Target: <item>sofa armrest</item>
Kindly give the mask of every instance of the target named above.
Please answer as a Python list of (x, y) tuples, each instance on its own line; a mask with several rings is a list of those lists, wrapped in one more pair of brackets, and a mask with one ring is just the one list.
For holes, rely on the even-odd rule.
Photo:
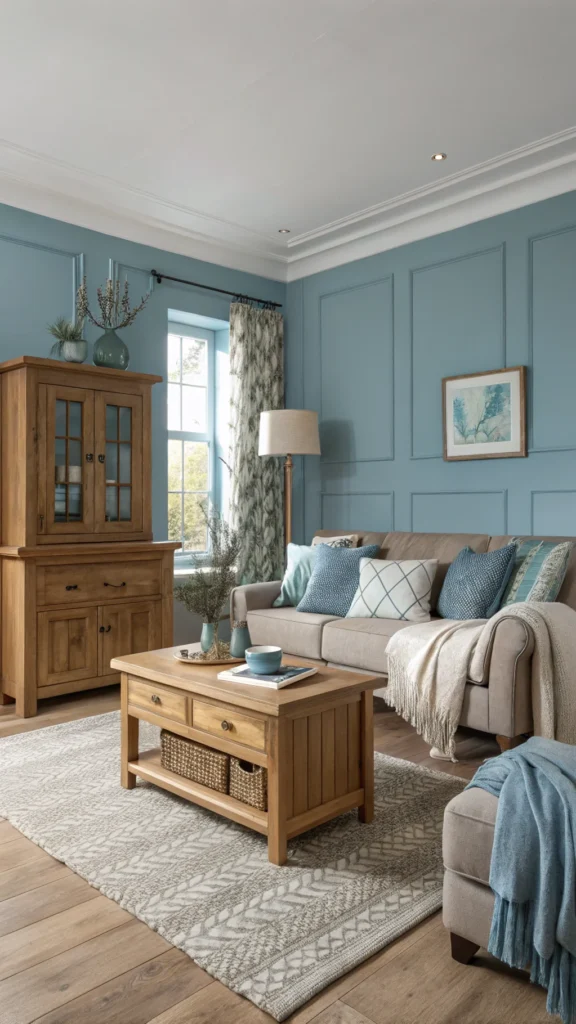
[(514, 737), (533, 730), (531, 687), (532, 654), (534, 647), (534, 635), (529, 625), (518, 617), (503, 617), (495, 627), (487, 660), (487, 676), (489, 691), (489, 731), (499, 735)]
[(274, 600), (280, 595), (282, 582), (277, 581), (244, 585), (232, 589), (230, 602), (231, 622), (246, 621), (248, 612), (257, 609), (272, 608)]

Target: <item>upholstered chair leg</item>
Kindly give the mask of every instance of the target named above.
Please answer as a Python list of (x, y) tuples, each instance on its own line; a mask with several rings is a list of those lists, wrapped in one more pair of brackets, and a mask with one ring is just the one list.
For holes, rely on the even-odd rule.
[(452, 958), (458, 962), (467, 965), (480, 947), (475, 943), (450, 931), (451, 951)]
[(526, 737), (523, 735), (517, 736), (512, 738), (500, 735), (496, 735), (496, 740), (502, 753), (508, 750), (510, 750), (525, 742)]

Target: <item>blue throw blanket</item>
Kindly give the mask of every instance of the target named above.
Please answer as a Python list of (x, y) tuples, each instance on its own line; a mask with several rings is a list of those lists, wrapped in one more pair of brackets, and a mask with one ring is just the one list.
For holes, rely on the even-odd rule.
[(499, 798), (489, 880), (496, 897), (488, 951), (514, 968), (531, 968), (531, 980), (548, 990), (547, 1012), (559, 1014), (565, 1024), (576, 1023), (576, 746), (536, 737), (518, 747), (490, 760), (479, 768), (469, 786), (483, 788)]

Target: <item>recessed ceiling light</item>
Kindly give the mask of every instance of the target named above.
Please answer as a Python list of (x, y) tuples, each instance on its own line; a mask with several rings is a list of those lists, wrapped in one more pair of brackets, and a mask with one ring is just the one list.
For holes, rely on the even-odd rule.
[(278, 229), (278, 233), (280, 233), (285, 234), (290, 233), (290, 229), (282, 228), (280, 229)]
[(447, 155), (448, 154), (439, 152), (440, 153), (435, 153), (431, 156), (432, 161), (442, 161), (446, 159), (447, 159)]

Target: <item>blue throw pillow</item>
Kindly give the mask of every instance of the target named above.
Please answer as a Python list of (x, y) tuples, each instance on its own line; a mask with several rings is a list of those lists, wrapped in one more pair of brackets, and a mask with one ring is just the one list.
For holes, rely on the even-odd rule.
[(438, 602), (438, 614), (443, 618), (460, 620), (482, 618), (490, 618), (498, 609), (513, 568), (516, 551), (514, 543), (488, 553), (475, 553), (468, 547), (464, 548), (450, 566), (445, 578)]
[(360, 562), (362, 558), (375, 558), (379, 552), (379, 545), (373, 545), (352, 549), (331, 548), (323, 544), (319, 546), (310, 580), (303, 598), (297, 606), (298, 611), (345, 617), (353, 601), (359, 582)]

